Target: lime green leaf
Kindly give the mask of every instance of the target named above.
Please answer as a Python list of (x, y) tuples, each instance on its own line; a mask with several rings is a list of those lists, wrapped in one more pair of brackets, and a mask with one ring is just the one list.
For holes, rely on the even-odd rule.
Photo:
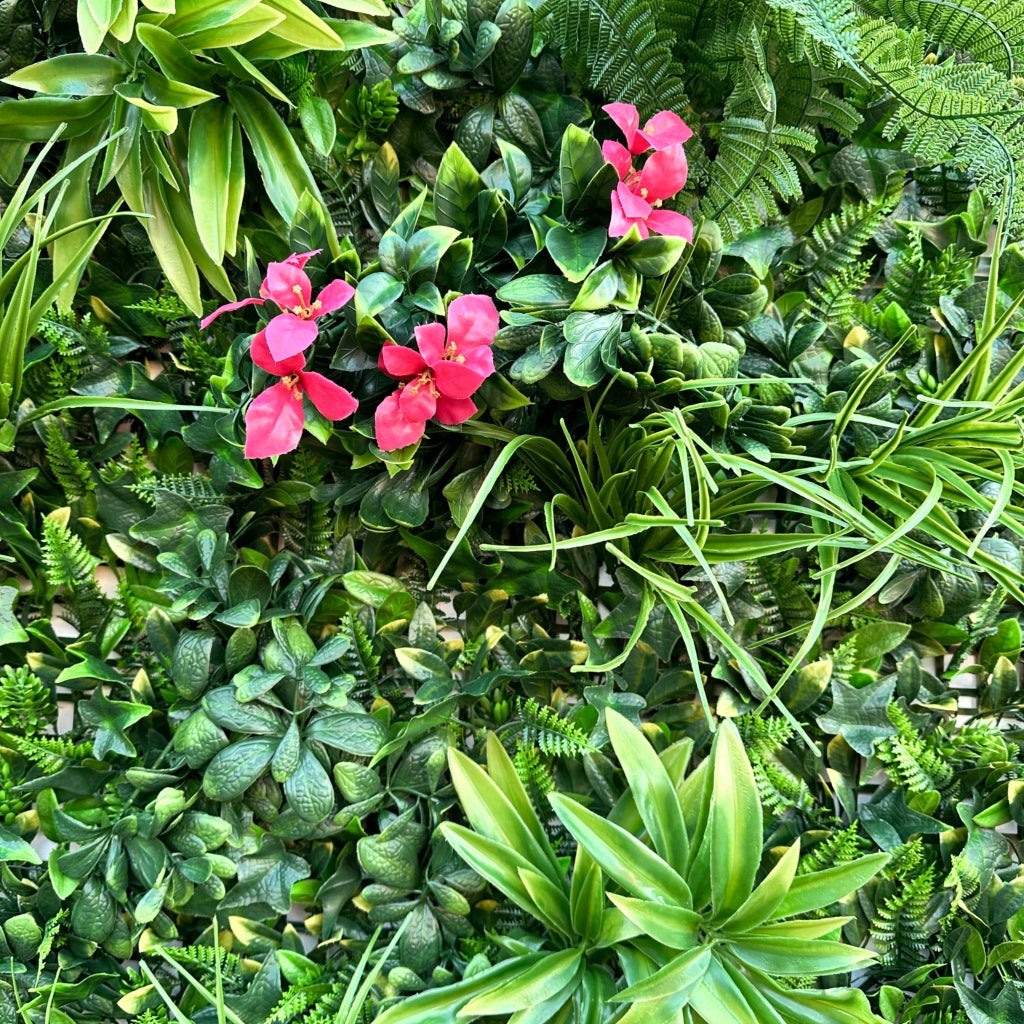
[(655, 853), (628, 832), (585, 808), (579, 803), (560, 794), (551, 794), (549, 799), (558, 817), (600, 866), (608, 876), (635, 895), (664, 902), (669, 900), (688, 909), (692, 904), (690, 892), (682, 876)]
[(709, 818), (710, 872), (712, 899), (716, 919), (725, 919), (737, 910), (751, 894), (761, 857), (763, 822), (762, 810), (753, 772), (737, 729), (731, 721), (725, 720), (717, 731), (713, 747), (714, 775)]
[(794, 878), (800, 855), (800, 842), (798, 838), (786, 851), (767, 876), (755, 889), (743, 904), (721, 927), (722, 933), (740, 933), (759, 926), (772, 917), (788, 892)]
[(528, 865), (543, 872), (556, 884), (561, 885), (565, 876), (548, 843), (538, 841), (528, 824), (521, 818), (513, 804), (484, 770), (459, 751), (452, 748), (449, 752), (449, 766), (453, 781), (465, 814), (477, 832), (489, 839), (503, 842), (512, 850), (517, 851), (528, 860)]
[(482, 1016), (512, 1013), (538, 1002), (544, 1001), (565, 988), (579, 974), (582, 967), (582, 950), (570, 949), (547, 955), (502, 985), (471, 1000), (460, 1012), (459, 1016)]
[(608, 897), (615, 906), (646, 935), (672, 948), (681, 950), (690, 949), (698, 944), (701, 915), (696, 912), (654, 901), (636, 899), (610, 893)]
[(189, 195), (199, 237), (207, 252), (214, 261), (221, 262), (227, 243), (231, 153), (236, 120), (228, 104), (211, 102), (203, 105), (192, 114), (189, 132), (188, 163), (189, 175)]
[(749, 935), (729, 943), (728, 949), (731, 955), (756, 970), (775, 976), (819, 975), (848, 972), (875, 960), (875, 953), (840, 942), (764, 935)]
[(796, 877), (786, 897), (776, 910), (776, 917), (788, 917), (802, 914), (831, 905), (863, 886), (888, 862), (888, 854), (872, 854), (840, 866)]
[(643, 733), (628, 722), (618, 711), (608, 708), (606, 712), (606, 723), (611, 743), (628, 782), (631, 794), (656, 851), (668, 863), (684, 871), (689, 855), (686, 827), (674, 785), (664, 765), (651, 747)]
[(322, 97), (310, 95), (302, 99), (298, 106), (299, 118), (306, 136), (316, 151), (324, 155), (330, 154), (337, 135), (337, 128), (333, 110), (330, 104)]
[(614, 1002), (644, 1002), (665, 997), (674, 997), (680, 1000), (675, 1006), (676, 1011), (686, 1004), (690, 994), (703, 978), (712, 962), (711, 952), (704, 946), (682, 953), (649, 977), (622, 990), (613, 997)]
[(107, 96), (112, 92), (115, 85), (124, 80), (127, 72), (125, 65), (112, 57), (95, 54), (64, 54), (20, 69), (4, 79), (6, 83), (16, 87), (53, 95), (72, 96)]

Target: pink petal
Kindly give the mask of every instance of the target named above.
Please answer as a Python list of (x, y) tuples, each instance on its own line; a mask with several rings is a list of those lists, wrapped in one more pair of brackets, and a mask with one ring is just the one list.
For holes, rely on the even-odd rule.
[(434, 370), (437, 389), (444, 396), (456, 399), (467, 399), (477, 390), (484, 379), (484, 375), (468, 365), (448, 360), (444, 360), (435, 365)]
[(416, 326), (414, 330), (417, 345), (427, 366), (431, 366), (443, 358), (446, 341), (446, 332), (443, 324), (436, 323)]
[(222, 314), (228, 312), (250, 305), (260, 305), (264, 304), (264, 300), (260, 298), (245, 298), (245, 299), (225, 304), (219, 307), (200, 321), (200, 326), (203, 330), (218, 317)]
[(425, 381), (421, 379), (401, 389), (398, 402), (401, 415), (408, 421), (425, 421), (433, 416), (436, 405), (434, 390), (429, 381)]
[(298, 375), (301, 387), (316, 409), (329, 420), (341, 420), (352, 414), (358, 406), (357, 400), (345, 389), (318, 373), (300, 371)]
[(400, 392), (397, 391), (384, 399), (375, 411), (375, 430), (377, 445), (382, 451), (393, 451), (416, 443), (423, 435), (425, 428), (425, 421), (409, 421), (402, 415), (399, 405)]
[(681, 144), (687, 141), (692, 135), (692, 131), (682, 120), (678, 115), (671, 111), (665, 110), (654, 115), (645, 125), (643, 129), (639, 134), (656, 150), (662, 150), (674, 144)]
[(687, 160), (681, 144), (676, 144), (666, 149), (653, 153), (647, 160), (641, 172), (637, 188), (640, 196), (652, 202), (672, 197), (685, 185), (687, 178)]
[(246, 429), (245, 456), (249, 458), (264, 458), (278, 455), (294, 450), (297, 446), (302, 434), (304, 419), (303, 405), (300, 393), (288, 389), (283, 383), (278, 383), (263, 392), (252, 401), (245, 415)]
[(250, 356), (255, 364), (267, 372), (282, 377), (302, 370), (306, 359), (301, 354), (292, 356), (282, 361), (275, 360), (270, 351), (266, 338), (266, 331), (261, 331), (253, 338), (250, 348)]
[(601, 148), (605, 161), (612, 164), (615, 168), (620, 180), (626, 179), (632, 171), (632, 155), (626, 147), (616, 141), (604, 141)]
[(265, 330), (267, 342), (272, 356), (279, 362), (304, 351), (314, 341), (318, 333), (317, 324), (312, 320), (305, 320), (290, 313), (282, 313), (272, 319)]
[(287, 262), (272, 262), (268, 265), (266, 277), (259, 292), (264, 299), (271, 299), (284, 310), (290, 310), (297, 306), (308, 309), (311, 301), (311, 285), (308, 275), (296, 263)]
[(630, 220), (645, 219), (650, 213), (653, 207), (645, 199), (633, 192), (624, 184), (620, 183), (617, 187), (615, 194), (621, 206), (624, 215)]
[(476, 413), (477, 408), (471, 399), (454, 399), (443, 396), (437, 400), (436, 417), (439, 422), (448, 425), (455, 425), (466, 421)]
[(447, 310), (448, 324), (447, 334), (450, 342), (454, 343), (455, 351), (460, 353), (482, 346), (490, 346), (499, 328), (499, 316), (493, 300), (489, 296), (470, 294), (457, 298), (451, 302)]
[(316, 250), (308, 251), (300, 254), (296, 253), (291, 254), (284, 262), (302, 269), (312, 257), (322, 252), (322, 248)]
[(611, 209), (611, 217), (608, 231), (610, 237), (619, 237), (627, 234), (632, 222), (626, 215), (623, 209), (622, 203), (617, 194), (617, 192), (613, 192), (610, 197)]
[(347, 303), (355, 293), (355, 289), (344, 280), (338, 279), (328, 284), (319, 294), (317, 300), (320, 304), (313, 315), (320, 316), (338, 309)]
[[(639, 124), (639, 115), (635, 106), (623, 103), (613, 103), (606, 105), (602, 108), (623, 133), (630, 151), (634, 153), (644, 152), (648, 147), (645, 140), (636, 138)], [(637, 150), (636, 145), (642, 147)]]
[(427, 365), (421, 355), (413, 349), (388, 342), (381, 350), (378, 363), (380, 369), (391, 376), (400, 379), (412, 378), (427, 369)]
[(494, 372), (493, 352), (489, 346), (482, 346), (464, 353), (460, 358), (464, 364), (485, 378)]
[(661, 235), (685, 238), (688, 242), (692, 242), (693, 234), (693, 225), (688, 217), (670, 210), (657, 209), (646, 219), (646, 226), (652, 231)]

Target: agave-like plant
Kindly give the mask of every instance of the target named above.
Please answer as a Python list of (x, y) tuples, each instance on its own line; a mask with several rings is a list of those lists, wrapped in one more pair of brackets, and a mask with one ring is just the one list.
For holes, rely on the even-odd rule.
[[(62, 124), (41, 149), (17, 186), (12, 197), (0, 214), (0, 451), (11, 450), (16, 428), (7, 418), (19, 399), (26, 345), (43, 315), (51, 306), (65, 284), (77, 282), (90, 255), (117, 210), (57, 229), (53, 224), (67, 188), (67, 179), (82, 163), (104, 149), (113, 139), (101, 143), (40, 184), (30, 195), (29, 190), (47, 154), (63, 132)], [(37, 267), (43, 250), (66, 236), (90, 227), (79, 241), (69, 259), (39, 295), (35, 294)], [(32, 225), (31, 240), (25, 252), (12, 259), (4, 257), (8, 244), (25, 222)]]
[(869, 881), (888, 859), (883, 853), (798, 877), (799, 840), (786, 850), (760, 880), (763, 849), (763, 813), (753, 773), (737, 729), (728, 721), (718, 727), (710, 757), (688, 774), (691, 740), (679, 741), (658, 756), (641, 732), (612, 710), (607, 713), (609, 737), (629, 787), (606, 819), (564, 794), (550, 795), (551, 806), (578, 843), (572, 872), (559, 860), (501, 742), (491, 734), (487, 742), (487, 771), (457, 750), (448, 755), (453, 780), (470, 828), (448, 823), (442, 826), (446, 838), (472, 868), (539, 923), (543, 938), (504, 944), (514, 954), (487, 971), (445, 988), (417, 995), (385, 1011), (378, 1024), (444, 1023), (502, 1016), (511, 1024), (579, 1022), (594, 1024), (882, 1024), (856, 988), (796, 988), (776, 979), (829, 975), (855, 970), (873, 959), (873, 953), (834, 939), (848, 918), (804, 916), (830, 906)]

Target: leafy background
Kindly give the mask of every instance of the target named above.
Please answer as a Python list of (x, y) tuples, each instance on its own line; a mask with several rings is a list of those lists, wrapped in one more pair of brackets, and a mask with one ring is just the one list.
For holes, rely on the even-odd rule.
[[(510, 1021), (745, 1020), (987, 1023), (1021, 1016), (1024, 893), (1015, 827), (1021, 822), (1021, 313), (1024, 291), (1020, 10), (975, 0), (529, 3), (252, 0), (0, 0), (0, 243), (0, 855), (1, 1021), (296, 1022), (497, 1018)], [(365, 410), (343, 429), (311, 417), (302, 447), (271, 465), (242, 459), (243, 408), (265, 382), (247, 356), (253, 311), (200, 331), (197, 318), (224, 297), (255, 294), (266, 262), (316, 247), (314, 286), (345, 275), (357, 297), (322, 328), (314, 363), (354, 392)], [(455, 432), (433, 427), (415, 453), (382, 454), (373, 443), (372, 408), (392, 385), (375, 369), (379, 347), (440, 316), (453, 293), (494, 294), (504, 315), (480, 415)], [(608, 101), (676, 111), (691, 125), (690, 184), (676, 202), (699, 226), (695, 240), (608, 238)], [(753, 891), (779, 897), (751, 929), (781, 917), (783, 933), (707, 942)], [(779, 986), (779, 944), (814, 935), (824, 947)], [(479, 796), (496, 777), (515, 806), (488, 819)], [(829, 871), (818, 902), (784, 900)], [(663, 846), (681, 817), (692, 850)], [(640, 885), (623, 867), (641, 859), (657, 878)], [(715, 833), (743, 833), (726, 864)], [(685, 988), (700, 955), (703, 990)], [(508, 878), (508, 846), (525, 862)]]

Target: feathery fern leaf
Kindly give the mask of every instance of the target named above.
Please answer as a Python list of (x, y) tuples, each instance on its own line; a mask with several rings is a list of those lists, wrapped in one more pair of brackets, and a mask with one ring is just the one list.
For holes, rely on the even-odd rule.
[(658, 28), (655, 19), (655, 7), (640, 0), (547, 0), (538, 10), (538, 20), (551, 35), (550, 40), (559, 47), (566, 70), (588, 88), (598, 91), (610, 100), (625, 100), (637, 106), (643, 119), (664, 108), (681, 113), (688, 107), (687, 96), (672, 60), (672, 33)]
[(890, 0), (871, 0), (868, 6), (875, 13), (887, 16), (905, 29), (920, 28), (928, 41), (969, 56), (975, 61), (990, 64), (1009, 77), (1019, 73), (1024, 57), (1024, 23), (1019, 6), (1012, 3), (994, 3), (989, 0)]

